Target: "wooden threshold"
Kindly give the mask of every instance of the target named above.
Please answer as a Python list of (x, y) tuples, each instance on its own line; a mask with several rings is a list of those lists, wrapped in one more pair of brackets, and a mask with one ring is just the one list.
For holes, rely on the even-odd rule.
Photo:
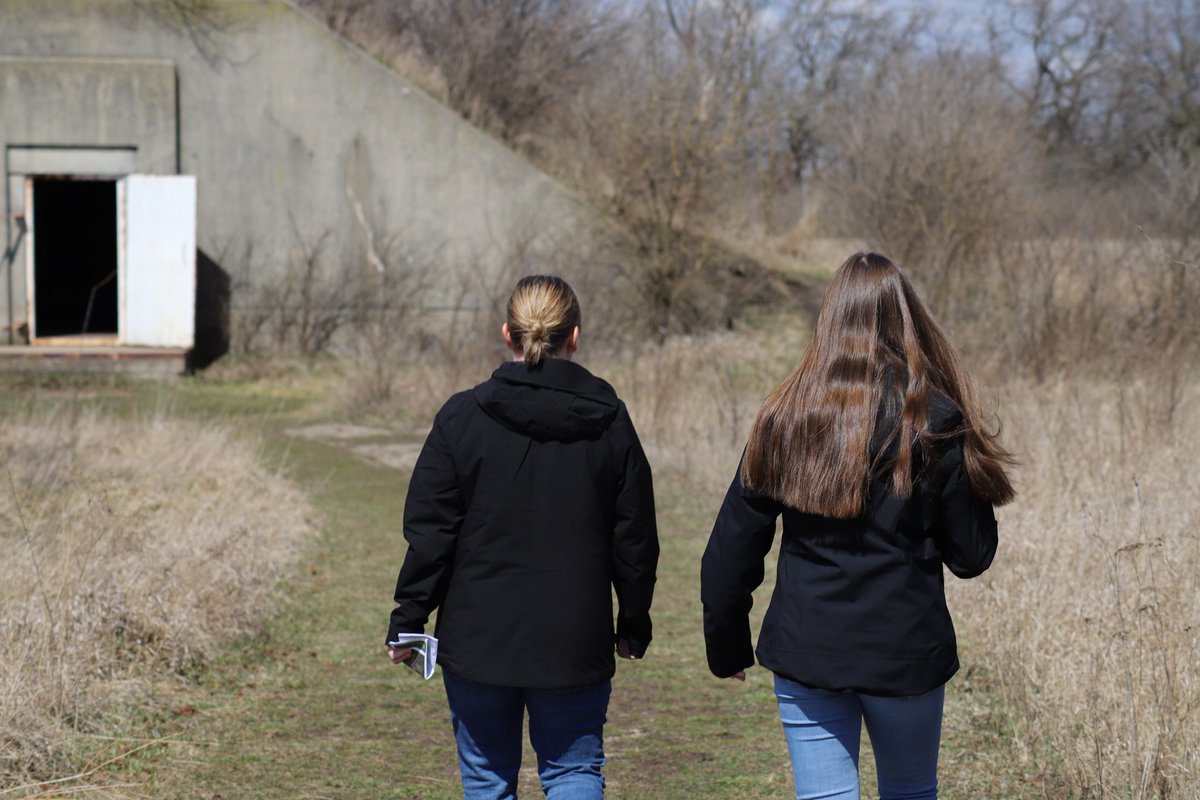
[(34, 337), (29, 344), (34, 347), (56, 346), (61, 347), (91, 347), (104, 346), (115, 347), (119, 345), (117, 334), (78, 334), (73, 335)]

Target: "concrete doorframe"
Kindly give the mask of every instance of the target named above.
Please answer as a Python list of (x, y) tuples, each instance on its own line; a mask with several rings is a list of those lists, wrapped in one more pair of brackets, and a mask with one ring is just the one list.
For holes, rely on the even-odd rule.
[[(116, 180), (136, 170), (137, 147), (132, 145), (106, 146), (78, 146), (19, 144), (9, 144), (4, 151), (6, 203), (10, 219), (17, 224), (17, 232), (5, 256), (7, 285), (7, 318), (9, 322), (6, 340), (9, 345), (15, 343), (18, 328), (13, 280), (18, 260), (24, 255), (25, 307), (29, 341), (33, 343), (34, 334), (33, 259), (32, 178), (60, 178), (84, 180)], [(109, 337), (103, 337), (105, 343), (116, 343)]]

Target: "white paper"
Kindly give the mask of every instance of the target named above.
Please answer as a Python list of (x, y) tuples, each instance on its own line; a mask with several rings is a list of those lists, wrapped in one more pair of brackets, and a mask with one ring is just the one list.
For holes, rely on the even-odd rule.
[(388, 642), (389, 646), (399, 649), (408, 648), (413, 650), (413, 657), (404, 663), (427, 680), (432, 677), (436, 665), (438, 650), (438, 639), (430, 635), (415, 633), (400, 633), (395, 641)]

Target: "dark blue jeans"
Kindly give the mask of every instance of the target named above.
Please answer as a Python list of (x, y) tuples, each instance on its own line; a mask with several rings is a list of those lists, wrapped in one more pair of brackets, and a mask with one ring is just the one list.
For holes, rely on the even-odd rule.
[(517, 797), (517, 783), (522, 753), (522, 728), (525, 709), (529, 712), (530, 740), (537, 755), (538, 771), (547, 800), (598, 800), (604, 796), (603, 732), (611, 689), (611, 681), (575, 689), (538, 689), (497, 686), (469, 680), (442, 669), (459, 756), (465, 800), (512, 800)]

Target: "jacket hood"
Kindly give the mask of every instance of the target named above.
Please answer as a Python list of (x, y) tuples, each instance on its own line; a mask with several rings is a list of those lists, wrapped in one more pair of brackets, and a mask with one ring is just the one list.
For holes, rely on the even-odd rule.
[(485, 413), (508, 428), (538, 440), (571, 441), (590, 438), (603, 433), (616, 418), (620, 402), (613, 388), (581, 366), (565, 359), (550, 358), (534, 368), (522, 362), (506, 362), (496, 369), (489, 380), (475, 387), (473, 393), (476, 401)]

